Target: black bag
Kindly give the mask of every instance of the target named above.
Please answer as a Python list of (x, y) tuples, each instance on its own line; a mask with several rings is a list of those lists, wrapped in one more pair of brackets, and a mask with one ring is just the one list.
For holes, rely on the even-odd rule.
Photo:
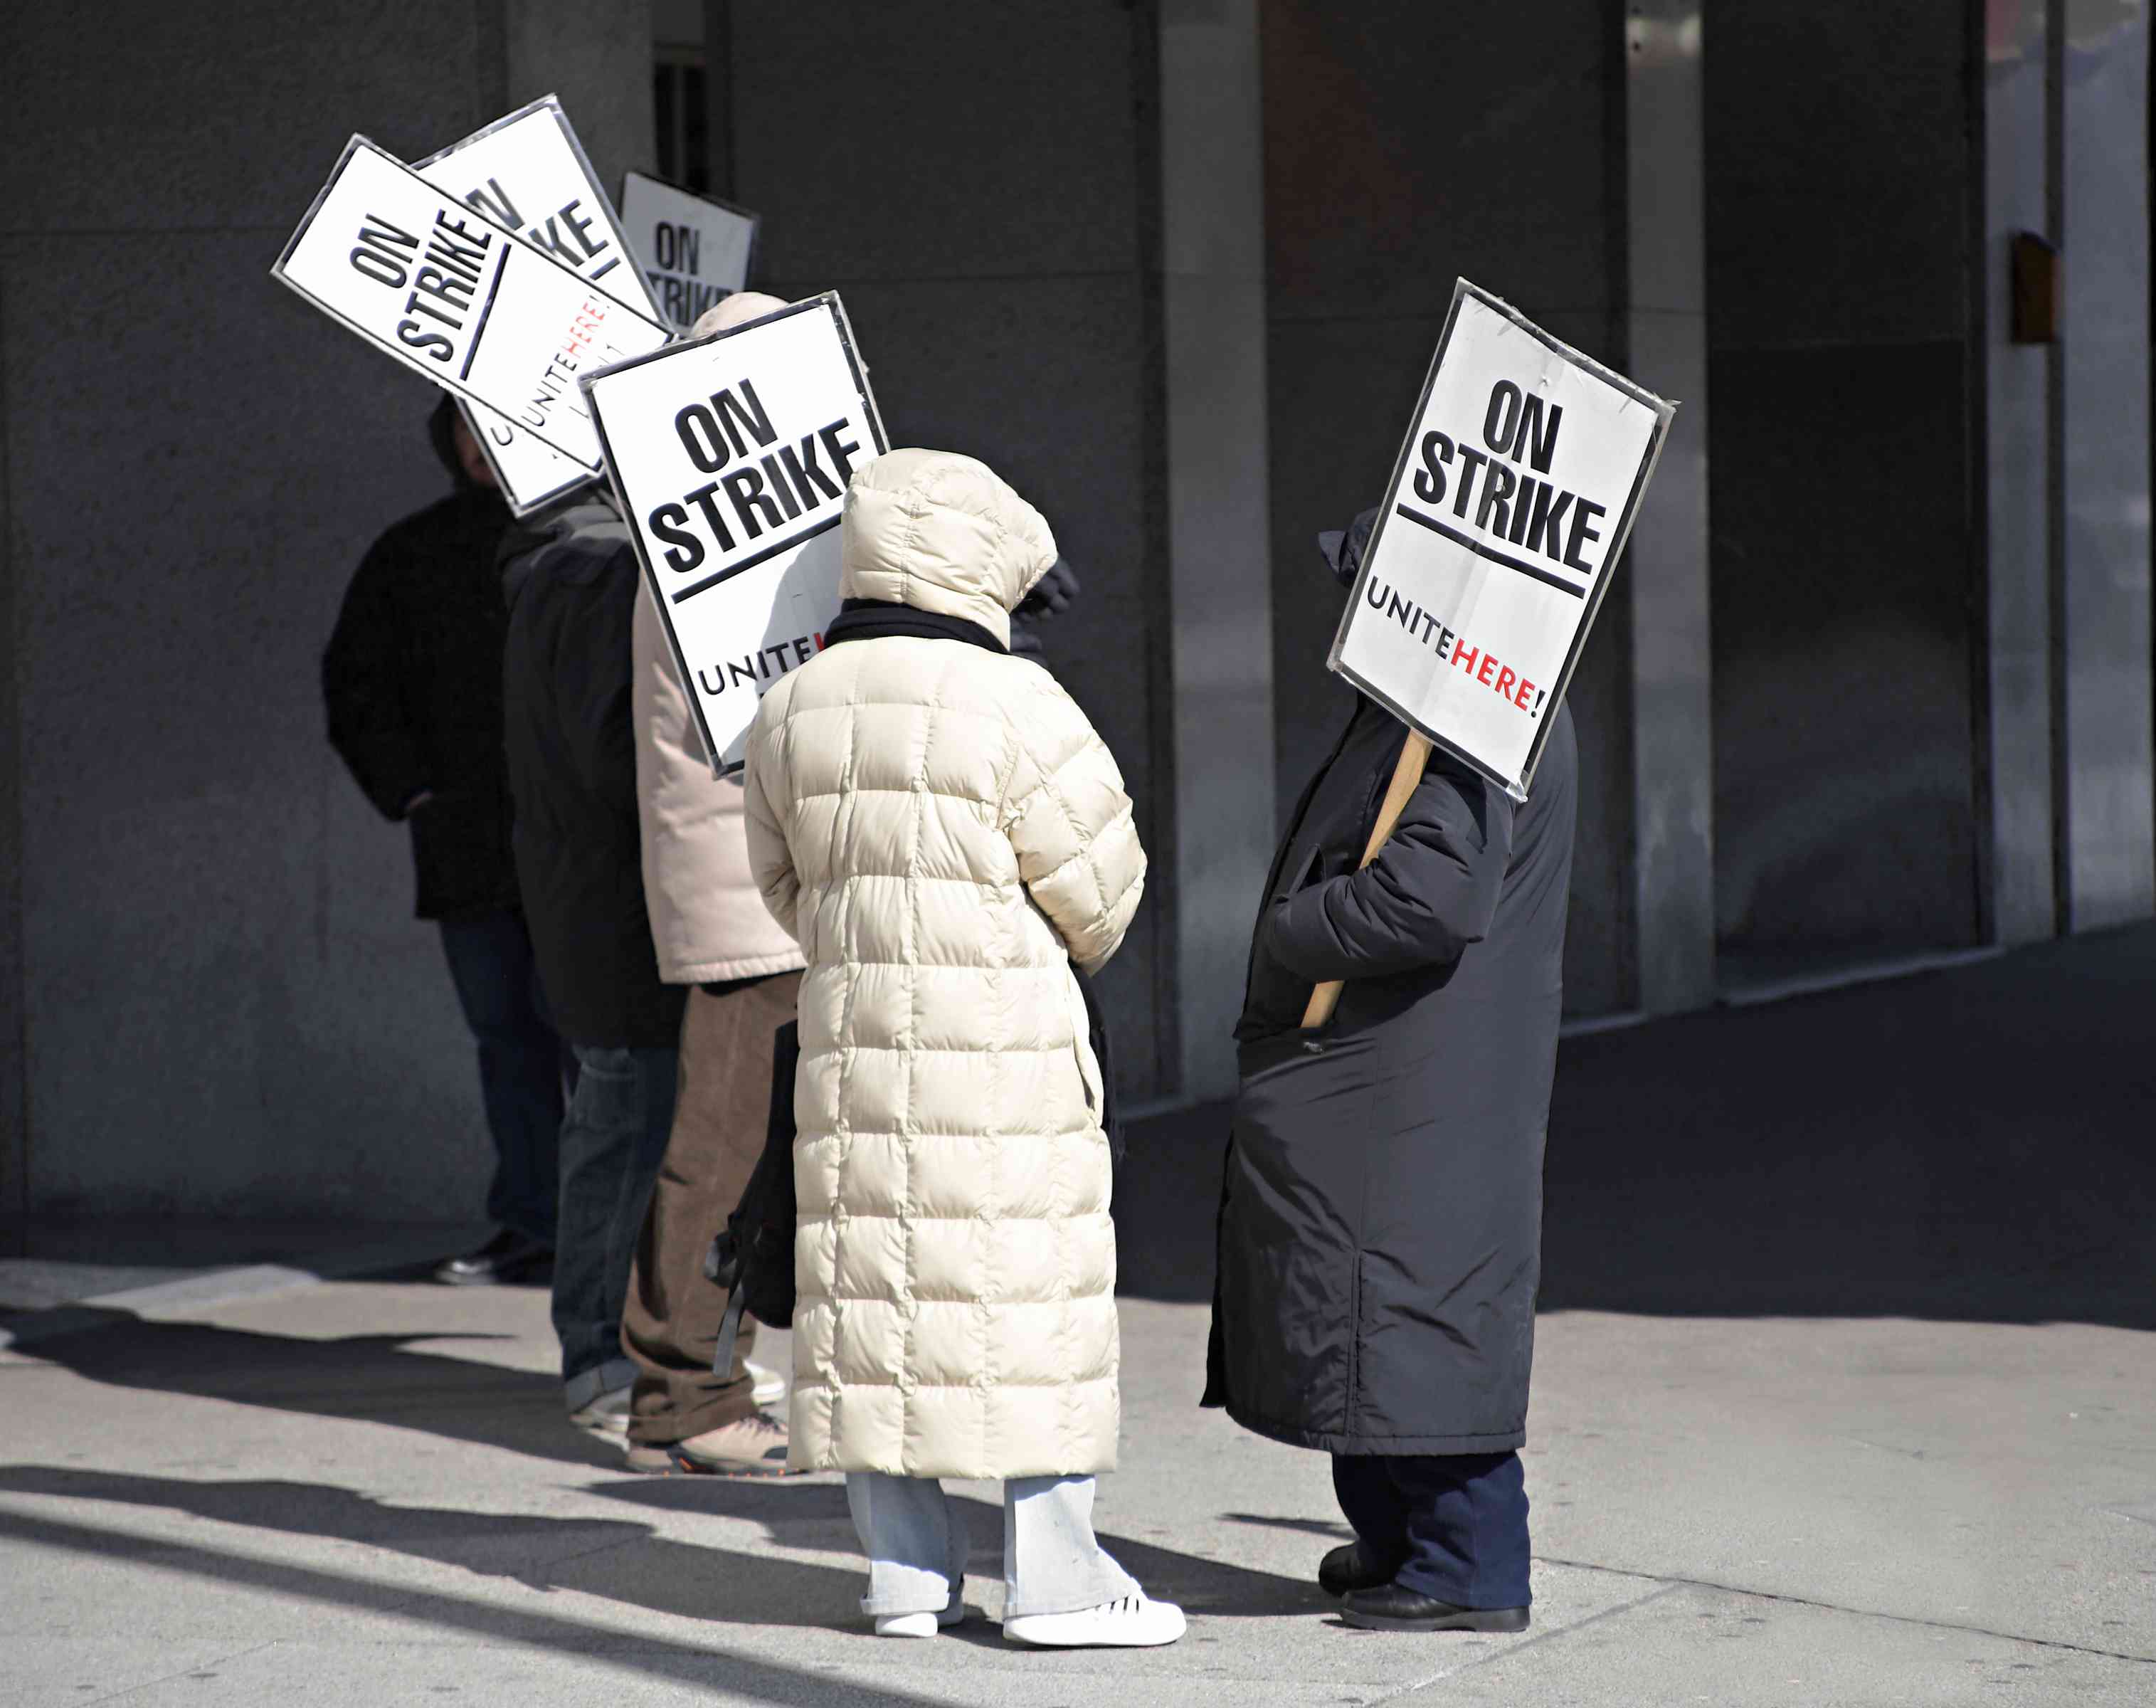
[(1116, 1076), (1109, 1031), (1091, 979), (1073, 964), (1071, 970), (1081, 992), (1088, 1021), (1089, 1043), (1099, 1068), (1103, 1086), (1104, 1107), (1096, 1113), (1108, 1143), (1112, 1166), (1120, 1170), (1125, 1157), (1126, 1145), (1116, 1088)]
[(797, 1206), (793, 1155), (794, 1088), (800, 1050), (798, 1021), (788, 1021), (775, 1032), (773, 1078), (766, 1145), (738, 1203), (712, 1243), (703, 1263), (706, 1277), (730, 1293), (729, 1301), (717, 1335), (714, 1371), (723, 1376), (732, 1370), (735, 1344), (744, 1309), (773, 1328), (791, 1327), (795, 1300), (794, 1247)]

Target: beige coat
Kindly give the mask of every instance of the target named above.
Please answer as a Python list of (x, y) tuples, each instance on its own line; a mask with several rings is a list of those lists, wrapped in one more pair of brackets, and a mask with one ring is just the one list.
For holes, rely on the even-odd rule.
[(639, 593), (632, 630), (632, 703), (644, 893), (661, 980), (672, 984), (711, 983), (796, 970), (803, 965), (798, 947), (767, 909), (751, 872), (743, 821), (743, 790), (739, 780), (714, 775), (693, 724), (686, 693), (646, 584)]
[[(1140, 899), (1146, 862), (1116, 763), (1076, 705), (1038, 665), (957, 640), (887, 637), (834, 646), (767, 692), (751, 733), (746, 762), (749, 847), (764, 898), (806, 950), (795, 1164), (799, 1203), (790, 1462), (797, 1468), (983, 1479), (1104, 1471), (1115, 1464), (1120, 1413), (1110, 1154), (1098, 1120), (1101, 1086), (1070, 961), (1096, 969), (1117, 949)], [(844, 526), (844, 592), (961, 616), (1007, 640), (1009, 613), (1056, 556), (1045, 521), (980, 463), (949, 454), (899, 450), (860, 468), (849, 489)]]

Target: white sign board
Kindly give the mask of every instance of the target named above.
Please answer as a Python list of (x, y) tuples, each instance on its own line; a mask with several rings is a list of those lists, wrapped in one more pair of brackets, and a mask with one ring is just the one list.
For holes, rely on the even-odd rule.
[[(620, 224), (557, 99), (550, 94), (413, 166), (426, 181), (550, 252), (620, 302), (658, 318)], [(466, 416), (515, 514), (526, 515), (597, 476), (596, 472), (547, 447), (498, 412), (466, 404)]]
[(606, 448), (608, 471), (672, 646), (707, 754), (721, 774), (741, 769), (747, 729), (763, 691), (819, 651), (824, 630), (839, 610), (839, 527), (851, 471), (888, 449), (884, 430), (838, 296), (826, 293), (730, 330), (588, 376), (582, 383)]
[(1461, 279), (1429, 377), (1331, 653), (1331, 666), (1434, 741), (1522, 800), (1664, 440), (1674, 408), (1541, 331), (1499, 300)]
[(755, 215), (632, 171), (624, 175), (621, 216), (658, 313), (685, 332), (701, 315), (726, 296), (745, 289), (758, 221)]
[(475, 213), (362, 136), (354, 136), (272, 270), (273, 276), (376, 346), (463, 399), (492, 408), (582, 466), (597, 471), (603, 460), (598, 439), (576, 383), (582, 373), (661, 347), (671, 335), (661, 323), (592, 287), (575, 270)]
[(496, 411), (467, 402), (460, 404), (474, 437), (485, 451), (500, 488), (515, 515), (524, 517), (550, 505), (569, 492), (600, 477), (598, 473), (557, 452), (527, 432), (520, 431), (510, 419)]

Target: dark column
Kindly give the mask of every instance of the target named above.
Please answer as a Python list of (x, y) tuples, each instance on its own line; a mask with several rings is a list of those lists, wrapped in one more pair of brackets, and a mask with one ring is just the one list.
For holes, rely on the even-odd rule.
[(1707, 271), (1711, 318), (1715, 892), (1725, 968), (1774, 977), (1800, 961), (1972, 944), (1979, 931), (1976, 707), (1982, 442), (1975, 425), (1981, 376), (1969, 287), (1979, 239), (1972, 65), (1974, 8), (1917, 0), (1842, 0), (1799, 10), (1764, 0), (1716, 0), (1705, 9)]
[(1158, 435), (1163, 374), (1157, 275), (1148, 265), (1159, 193), (1158, 81), (1151, 10), (1107, 5), (1019, 8), (984, 0), (928, 0), (911, 6), (734, 7), (727, 75), (734, 143), (733, 198), (765, 215), (761, 287), (791, 298), (835, 288), (844, 296), (892, 440), (978, 455), (1043, 511), (1087, 587), (1082, 603), (1048, 632), (1052, 664), (1117, 754), (1155, 862), (1152, 894), (1103, 985), (1126, 1091), (1140, 1098), (1172, 1089), (1180, 1072), (1174, 1001), (1173, 725), (1168, 711), (1168, 553)]

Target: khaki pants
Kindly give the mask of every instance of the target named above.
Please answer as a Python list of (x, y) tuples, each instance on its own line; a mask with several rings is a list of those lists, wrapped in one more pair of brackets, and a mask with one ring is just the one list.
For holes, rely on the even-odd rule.
[(754, 1323), (745, 1318), (728, 1376), (712, 1371), (717, 1330), (727, 1301), (726, 1293), (705, 1278), (702, 1264), (709, 1244), (737, 1205), (766, 1142), (772, 1086), (773, 1033), (794, 1016), (800, 975), (788, 973), (721, 998), (690, 990), (680, 1037), (679, 1088), (673, 1124), (634, 1260), (622, 1321), (622, 1348), (637, 1367), (629, 1435), (637, 1443), (671, 1443), (737, 1421), (755, 1411), (744, 1359), (753, 1343)]

